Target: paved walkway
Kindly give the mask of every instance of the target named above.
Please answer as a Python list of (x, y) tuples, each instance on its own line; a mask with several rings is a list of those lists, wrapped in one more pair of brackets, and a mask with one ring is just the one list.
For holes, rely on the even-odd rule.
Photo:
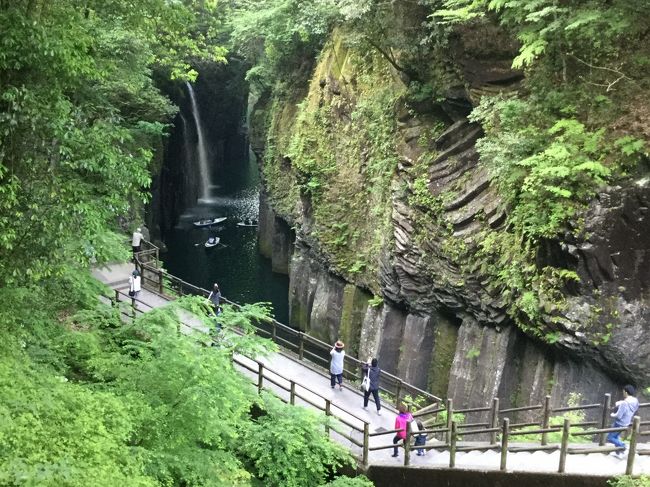
[[(258, 359), (268, 368), (296, 383), (296, 393), (313, 403), (325, 406), (325, 399), (330, 399), (332, 414), (362, 429), (364, 420), (370, 423), (370, 433), (394, 429), (395, 410), (391, 406), (382, 404), (382, 416), (377, 415), (373, 402), (369, 402), (369, 411), (363, 409), (363, 397), (356, 390), (345, 388), (341, 391), (330, 387), (329, 377), (315, 367), (299, 361), (284, 353), (274, 353), (268, 357)], [(620, 475), (624, 473), (626, 462), (607, 454), (594, 453), (586, 455), (577, 454), (567, 455), (566, 472), (596, 475)], [(558, 472), (559, 452), (555, 451), (550, 453), (539, 451), (532, 453), (520, 452), (508, 454), (507, 470), (514, 471)], [(456, 453), (456, 468), (467, 469), (498, 470), (500, 463), (500, 453), (496, 451), (473, 451)], [(132, 264), (115, 264), (107, 267), (95, 269), (93, 275), (111, 288), (128, 292), (128, 277), (133, 269)], [(425, 456), (417, 456), (412, 449), (411, 465), (415, 467), (449, 467), (449, 451), (429, 450)], [(142, 289), (137, 306), (143, 311), (167, 305), (169, 301), (155, 293)], [(392, 449), (369, 452), (370, 464), (402, 465), (404, 452), (400, 449), (398, 458), (391, 457)], [(650, 474), (650, 456), (642, 455), (635, 459), (634, 474)], [(362, 449), (332, 430), (331, 437), (347, 447), (359, 457)], [(393, 435), (385, 435), (370, 438), (370, 448), (391, 444)], [(288, 399), (290, 393), (265, 380), (265, 388), (272, 390), (279, 396)], [(340, 430), (363, 443), (362, 433), (342, 424)], [(200, 327), (199, 321), (188, 314), (181, 317), (188, 329)], [(267, 370), (265, 374), (288, 387), (288, 381)], [(257, 375), (240, 366), (242, 373), (256, 379)], [(239, 356), (239, 360), (249, 362), (252, 367), (257, 368), (255, 361)], [(295, 403), (311, 407), (306, 401), (297, 398)], [(648, 445), (638, 445), (643, 449), (648, 449)], [(315, 394), (302, 387), (309, 387)], [(436, 440), (428, 443), (435, 444)]]

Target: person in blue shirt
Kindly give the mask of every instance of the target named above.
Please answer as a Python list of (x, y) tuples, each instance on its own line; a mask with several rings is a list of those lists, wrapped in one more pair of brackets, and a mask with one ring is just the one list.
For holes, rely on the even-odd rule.
[[(630, 425), (635, 415), (639, 408), (639, 400), (635, 397), (636, 391), (633, 385), (624, 385), (623, 392), (624, 399), (616, 402), (616, 411), (610, 414), (614, 419), (612, 428), (626, 427)], [(622, 432), (618, 432), (610, 432), (607, 437), (606, 441), (613, 444), (619, 448), (623, 448), (623, 451), (619, 450), (613, 453), (617, 458), (624, 458), (626, 445), (620, 438)]]

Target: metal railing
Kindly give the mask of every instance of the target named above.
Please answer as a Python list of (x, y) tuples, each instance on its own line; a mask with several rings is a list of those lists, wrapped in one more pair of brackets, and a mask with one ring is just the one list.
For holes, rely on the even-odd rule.
[[(266, 321), (254, 323), (260, 335), (270, 339), (285, 349), (295, 354), (300, 361), (307, 360), (322, 368), (328, 369), (332, 346), (306, 333), (281, 323), (273, 318)], [(196, 295), (208, 298), (209, 291), (182, 280), (164, 270), (160, 264), (158, 247), (143, 239), (141, 251), (136, 254), (135, 264), (142, 277), (142, 286), (163, 296), (172, 298), (185, 295)], [(405, 381), (399, 377), (382, 370), (380, 390), (390, 397), (396, 408), (401, 402), (425, 405), (438, 404), (442, 399)], [(346, 353), (344, 360), (344, 375), (348, 380), (357, 381), (361, 380), (361, 367), (366, 363)], [(222, 301), (239, 309), (239, 304), (222, 297)]]

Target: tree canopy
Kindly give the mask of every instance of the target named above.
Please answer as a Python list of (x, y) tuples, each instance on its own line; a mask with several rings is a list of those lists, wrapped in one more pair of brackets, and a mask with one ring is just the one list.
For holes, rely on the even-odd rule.
[(221, 10), (215, 2), (150, 0), (140, 2), (63, 0), (59, 1), (13, 0), (0, 2), (0, 198), (0, 285), (27, 279), (37, 280), (56, 273), (67, 262), (101, 261), (111, 257), (116, 242), (107, 231), (117, 218), (128, 213), (130, 202), (146, 200), (154, 137), (159, 137), (175, 108), (161, 95), (152, 82), (152, 69), (159, 69), (174, 77), (194, 77), (189, 61), (200, 58), (223, 62), (225, 49), (215, 41), (220, 32)]
[[(323, 434), (326, 417), (283, 403), (269, 395), (258, 396), (255, 387), (233, 367), (232, 352), (265, 352), (271, 345), (252, 335), (250, 321), (266, 315), (264, 308), (252, 304), (238, 311), (227, 308), (220, 317), (223, 327), (217, 346), (206, 346), (204, 337), (179, 334), (179, 311), (191, 310), (211, 323), (203, 298), (184, 298), (169, 308), (148, 313), (124, 324), (118, 309), (96, 302), (97, 284), (74, 273), (62, 275), (38, 289), (0, 289), (0, 378), (0, 483), (4, 485), (101, 486), (126, 485), (151, 486), (157, 485), (218, 486), (250, 485), (257, 479), (270, 486), (323, 484), (339, 466), (351, 463), (350, 454)], [(243, 337), (233, 332), (233, 325), (244, 331)]]

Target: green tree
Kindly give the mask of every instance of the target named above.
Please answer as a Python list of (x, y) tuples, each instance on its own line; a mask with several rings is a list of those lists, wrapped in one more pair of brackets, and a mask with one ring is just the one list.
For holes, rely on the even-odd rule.
[(234, 49), (251, 63), (252, 67), (247, 74), (247, 79), (252, 82), (260, 92), (273, 87), (278, 80), (293, 76), (305, 66), (311, 66), (313, 60), (339, 16), (336, 0), (245, 0), (237, 3), (232, 18), (232, 42)]
[[(239, 312), (227, 308), (221, 317), (224, 327), (218, 346), (206, 346), (205, 335), (180, 333), (180, 318), (196, 311), (195, 319), (211, 319), (203, 298), (185, 298), (171, 306), (142, 315), (132, 322), (124, 324), (118, 309), (97, 303), (97, 286), (86, 273), (73, 271), (47, 280), (40, 287), (0, 289), (0, 401), (0, 481), (3, 485), (110, 486), (118, 484), (143, 486), (166, 485), (250, 485), (258, 470), (251, 466), (248, 451), (254, 451), (259, 443), (245, 443), (259, 424), (251, 419), (251, 407), (260, 401), (253, 385), (232, 366), (231, 354), (236, 351), (260, 355), (274, 346), (252, 334), (251, 320), (269, 319), (265, 306), (249, 305)], [(309, 413), (271, 398), (262, 402), (272, 404), (272, 418), (291, 417), (294, 430), (315, 443), (314, 454), (291, 456), (267, 475), (283, 477), (282, 469), (299, 470), (307, 458), (312, 472), (327, 471), (337, 464), (351, 462), (350, 455), (339, 446), (329, 445), (320, 420)], [(267, 418), (264, 424), (275, 432), (284, 429)], [(245, 334), (234, 333), (234, 326)]]
[(303, 408), (288, 408), (273, 395), (264, 394), (260, 405), (264, 412), (251, 424), (247, 425), (244, 432), (244, 441), (240, 452), (250, 458), (258, 477), (263, 480), (265, 485), (295, 487), (321, 484), (329, 474), (343, 465), (351, 465), (350, 456), (341, 446), (332, 442), (324, 433), (324, 426), (330, 419)]
[(155, 88), (151, 79), (151, 69), (156, 67), (174, 76), (194, 76), (188, 63), (192, 57), (222, 61), (224, 49), (214, 44), (217, 26), (213, 18), (214, 2), (171, 2), (156, 0), (134, 3), (120, 0), (110, 2), (65, 0), (55, 2), (14, 0), (0, 2), (0, 24), (3, 34), (0, 44), (0, 237), (0, 284), (4, 285), (21, 280), (38, 280), (59, 272), (67, 262), (85, 263), (110, 259), (116, 240), (106, 233), (117, 217), (127, 214), (129, 203), (146, 200), (150, 177), (148, 169), (152, 156), (152, 143), (164, 133), (164, 124), (175, 109)]

